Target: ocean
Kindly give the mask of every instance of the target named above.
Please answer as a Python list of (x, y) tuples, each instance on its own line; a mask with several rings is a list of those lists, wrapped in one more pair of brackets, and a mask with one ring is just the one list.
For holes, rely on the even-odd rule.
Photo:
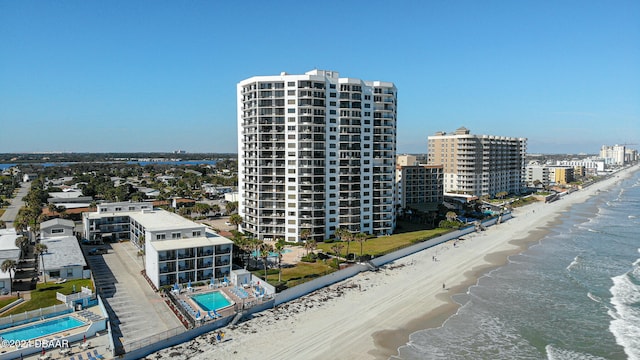
[(560, 223), (550, 228), (551, 232), (539, 242), (530, 246), (520, 254), (511, 256), (507, 265), (496, 269), (483, 276), (464, 294), (454, 295), (453, 299), (461, 305), (457, 313), (451, 317), (439, 328), (423, 330), (412, 334), (409, 343), (399, 349), (399, 359), (589, 359), (640, 359), (640, 171), (584, 203), (575, 205), (558, 219)]

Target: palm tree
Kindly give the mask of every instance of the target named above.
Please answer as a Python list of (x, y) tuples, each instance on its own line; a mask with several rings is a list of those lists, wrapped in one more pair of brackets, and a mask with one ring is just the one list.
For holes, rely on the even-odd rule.
[(39, 256), (41, 257), (42, 270), (44, 282), (46, 285), (46, 278), (44, 262), (44, 256), (43, 258), (44, 253), (46, 253), (48, 249), (46, 245), (41, 243), (37, 243), (35, 247), (35, 253), (36, 257)]
[(267, 261), (269, 256), (273, 249), (271, 245), (266, 243), (262, 242), (259, 246), (260, 257), (262, 258), (265, 273), (264, 280), (267, 281), (267, 266), (268, 262)]
[(143, 264), (143, 268), (147, 269), (146, 268), (145, 263), (145, 244), (146, 240), (144, 235), (143, 235), (138, 238), (138, 244), (140, 248), (137, 254), (137, 256), (142, 258)]
[(457, 214), (455, 212), (451, 211), (450, 211), (445, 214), (447, 221), (455, 221), (456, 217), (457, 219)]
[(299, 235), (303, 242), (306, 242), (308, 238), (312, 235), (311, 230), (307, 228), (301, 230)]
[(368, 235), (362, 232), (358, 232), (354, 237), (356, 241), (360, 243), (360, 261), (362, 261), (363, 251), (363, 246), (364, 242), (368, 239)]
[(338, 228), (340, 229), (336, 230), (336, 235), (338, 235), (343, 242), (344, 240), (347, 244), (346, 257), (350, 256), (349, 255), (350, 242), (354, 240), (356, 235), (352, 233), (352, 232), (345, 228)]
[(335, 243), (331, 248), (334, 252), (335, 256), (336, 266), (338, 265), (338, 259), (340, 256), (341, 251), (344, 246), (342, 243)]
[(0, 270), (9, 274), (10, 278), (10, 294), (11, 294), (13, 286), (12, 276), (11, 271), (15, 271), (16, 267), (16, 262), (17, 261), (9, 259), (5, 259), (0, 266)]
[(284, 246), (285, 246), (283, 242), (278, 240), (275, 245), (275, 252), (277, 253), (278, 257), (278, 268), (279, 270), (278, 283), (281, 283), (282, 267), (282, 259), (284, 251)]
[(15, 245), (21, 250), (21, 258), (24, 258), (29, 241), (27, 237), (23, 236), (18, 236), (15, 241)]
[(239, 230), (239, 226), (243, 223), (243, 218), (238, 214), (232, 214), (229, 218), (229, 222), (237, 227), (238, 231)]

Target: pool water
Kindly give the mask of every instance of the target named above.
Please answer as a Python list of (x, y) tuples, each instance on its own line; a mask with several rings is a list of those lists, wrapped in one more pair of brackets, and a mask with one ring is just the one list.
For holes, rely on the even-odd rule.
[(86, 323), (71, 316), (56, 319), (34, 324), (14, 330), (0, 333), (0, 337), (5, 340), (20, 340), (24, 341), (33, 339), (64, 331), (84, 325), (86, 325)]
[(231, 303), (220, 291), (215, 291), (210, 293), (195, 295), (192, 298), (203, 310), (208, 311), (217, 310), (231, 305)]

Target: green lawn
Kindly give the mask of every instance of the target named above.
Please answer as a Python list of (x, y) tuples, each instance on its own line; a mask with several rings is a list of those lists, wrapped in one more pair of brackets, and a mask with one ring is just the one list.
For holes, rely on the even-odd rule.
[(13, 296), (11, 297), (6, 299), (0, 300), (0, 308), (2, 308), (17, 300), (18, 298), (17, 296)]
[[(417, 242), (424, 241), (451, 231), (451, 229), (445, 229), (437, 228), (430, 230), (423, 230), (378, 237), (367, 240), (363, 245), (363, 255), (367, 255), (379, 256), (404, 247), (408, 246)], [(322, 250), (326, 253), (334, 253), (331, 248), (336, 244), (335, 243), (319, 243), (317, 248)], [(349, 252), (360, 256), (360, 243), (353, 241), (349, 246)], [(343, 246), (340, 255), (346, 257), (347, 243), (342, 241)]]
[[(286, 283), (287, 287), (292, 287), (313, 279), (314, 278), (328, 274), (337, 270), (322, 261), (318, 261), (314, 263), (300, 262), (291, 268), (282, 268), (282, 282)], [(278, 273), (277, 269), (269, 269), (267, 279), (270, 284), (278, 284)], [(251, 271), (262, 279), (264, 276), (264, 270)]]
[(76, 292), (80, 291), (82, 286), (89, 287), (94, 291), (94, 288), (90, 279), (80, 279), (76, 280), (70, 280), (62, 284), (49, 283), (47, 284), (37, 284), (36, 289), (31, 291), (31, 300), (26, 301), (3, 315), (4, 316), (47, 307), (62, 303), (56, 299), (56, 291), (69, 296), (73, 291), (73, 286), (75, 285)]

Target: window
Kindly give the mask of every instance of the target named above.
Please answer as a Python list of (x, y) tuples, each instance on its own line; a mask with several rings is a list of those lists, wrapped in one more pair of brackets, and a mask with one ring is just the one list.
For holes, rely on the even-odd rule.
[(289, 99), (288, 102), (288, 104), (293, 105), (295, 105), (295, 99)]
[(288, 111), (286, 112), (291, 113), (295, 113), (295, 109), (291, 108), (290, 108), (286, 110)]
[(166, 234), (162, 233), (163, 234), (156, 234), (156, 240), (162, 240), (166, 239)]
[(289, 82), (288, 81), (287, 86), (295, 86), (295, 82), (291, 81), (293, 82)]
[(66, 277), (73, 277), (74, 273), (73, 275), (73, 268), (67, 268), (66, 271)]
[(193, 231), (192, 233), (192, 237), (200, 237), (201, 235), (201, 231)]
[(52, 229), (51, 232), (53, 234), (59, 233), (63, 233), (64, 231), (64, 229)]
[(172, 239), (180, 239), (181, 237), (181, 233), (179, 232), (175, 233), (170, 234), (172, 235)]
[(115, 209), (116, 213), (117, 211), (121, 211), (123, 209), (119, 207), (116, 207)]
[(329, 111), (330, 115), (335, 115), (336, 114), (336, 110), (331, 110)]

